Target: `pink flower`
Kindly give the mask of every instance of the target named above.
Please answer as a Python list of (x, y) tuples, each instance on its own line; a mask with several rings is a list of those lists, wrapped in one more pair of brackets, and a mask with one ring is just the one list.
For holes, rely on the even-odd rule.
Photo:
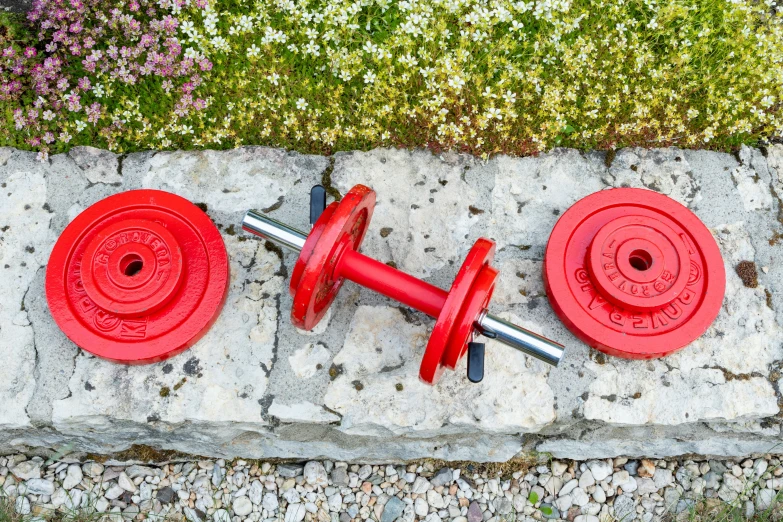
[(77, 93), (71, 93), (66, 97), (68, 104), (68, 110), (74, 112), (81, 110), (80, 97)]
[(99, 102), (95, 102), (85, 109), (88, 116), (88, 122), (93, 123), (97, 123), (100, 116), (101, 110), (101, 106)]
[[(211, 3), (206, 0), (130, 0), (124, 2), (107, 2), (103, 0), (32, 0), (33, 4), (27, 17), (37, 31), (38, 39), (45, 47), (0, 47), (0, 100), (15, 102), (21, 107), (12, 112), (16, 128), (27, 132), (30, 146), (36, 147), (46, 156), (51, 143), (68, 143), (73, 137), (65, 130), (71, 118), (70, 113), (83, 111), (105, 145), (114, 146), (124, 125), (121, 120), (98, 125), (104, 115), (101, 103), (88, 104), (86, 92), (92, 92), (96, 74), (106, 75), (109, 82), (117, 81), (127, 84), (149, 81), (151, 86), (159, 82), (164, 93), (172, 92), (179, 84), (181, 90), (175, 104), (175, 113), (180, 117), (206, 108), (207, 102), (197, 94), (203, 82), (200, 74), (212, 70), (212, 63), (204, 58), (196, 60), (184, 57), (182, 45), (175, 36), (180, 20), (169, 9), (205, 8)], [(32, 99), (21, 100), (20, 94), (32, 94)], [(81, 66), (83, 74), (75, 74)], [(80, 102), (85, 95), (85, 106)], [(94, 49), (98, 45), (106, 50)]]
[(171, 34), (175, 31), (179, 24), (178, 20), (170, 15), (167, 15), (163, 20), (163, 27), (165, 31)]
[(23, 129), (27, 124), (27, 123), (21, 108), (16, 108), (18, 109), (14, 109), (13, 113), (15, 124), (15, 129), (19, 130)]
[(155, 41), (155, 39), (152, 35), (148, 34), (143, 34), (141, 37), (139, 44), (143, 47), (147, 48), (151, 46)]

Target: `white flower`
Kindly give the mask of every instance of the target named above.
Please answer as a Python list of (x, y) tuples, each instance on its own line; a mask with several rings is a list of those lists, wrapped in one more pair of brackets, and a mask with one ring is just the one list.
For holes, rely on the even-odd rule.
[(280, 77), (277, 73), (272, 73), (272, 74), (267, 77), (267, 78), (270, 82), (271, 83), (276, 86), (278, 85), (278, 81)]
[(410, 66), (414, 66), (418, 64), (418, 59), (409, 53), (399, 57), (398, 60), (402, 65)]
[(513, 32), (521, 30), (524, 26), (524, 24), (516, 20), (512, 20), (510, 30)]
[(186, 35), (191, 38), (196, 34), (195, 26), (192, 21), (188, 20), (184, 20), (179, 24), (179, 29)]
[(317, 44), (312, 40), (306, 45), (304, 50), (305, 54), (311, 54), (315, 56), (319, 56), (320, 54), (320, 46)]
[(363, 50), (368, 54), (375, 54), (378, 50), (378, 46), (373, 43), (369, 41), (363, 46)]
[(220, 36), (217, 36), (212, 38), (211, 42), (213, 46), (217, 49), (224, 51), (230, 50), (230, 47), (226, 39)]
[(247, 49), (247, 56), (250, 57), (255, 57), (259, 56), (260, 50), (254, 43), (250, 48)]
[(192, 47), (189, 47), (185, 49), (184, 56), (191, 59), (195, 60), (199, 60), (204, 58), (202, 54), (196, 49)]
[(94, 86), (93, 90), (93, 94), (98, 98), (102, 98), (105, 92), (104, 89), (103, 85), (99, 83), (98, 83)]
[(502, 114), (500, 109), (492, 107), (490, 107), (487, 111), (487, 118), (492, 119), (502, 120)]
[(252, 18), (246, 15), (242, 15), (239, 20), (239, 28), (244, 32), (250, 32), (253, 28), (253, 23)]
[(216, 26), (218, 21), (218, 16), (216, 12), (211, 12), (204, 18), (204, 25), (207, 33), (211, 35), (217, 34)]
[(465, 80), (459, 75), (455, 75), (450, 77), (448, 81), (448, 85), (457, 91), (460, 91), (465, 84)]
[(374, 72), (370, 71), (369, 71), (364, 74), (363, 80), (364, 79), (364, 84), (372, 84), (376, 81), (376, 76)]
[(78, 133), (85, 129), (87, 126), (85, 122), (81, 120), (75, 120), (76, 128), (77, 133)]
[(262, 43), (267, 44), (276, 42), (280, 43), (284, 43), (287, 41), (287, 37), (284, 32), (275, 30), (271, 27), (267, 26), (265, 29), (264, 37), (262, 39)]
[(299, 110), (304, 110), (308, 107), (308, 103), (306, 102), (304, 98), (299, 98), (296, 103), (296, 108)]

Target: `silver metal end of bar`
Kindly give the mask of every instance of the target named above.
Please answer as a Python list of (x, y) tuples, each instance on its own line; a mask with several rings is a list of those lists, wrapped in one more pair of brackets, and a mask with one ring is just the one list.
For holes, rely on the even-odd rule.
[(480, 332), (487, 337), (503, 343), (553, 366), (557, 366), (564, 355), (564, 346), (490, 314), (485, 311), (479, 318), (477, 322)]
[(254, 234), (276, 243), (280, 245), (296, 251), (301, 251), (307, 238), (308, 234), (269, 217), (254, 210), (250, 210), (246, 214), (242, 222), (242, 228), (246, 231)]

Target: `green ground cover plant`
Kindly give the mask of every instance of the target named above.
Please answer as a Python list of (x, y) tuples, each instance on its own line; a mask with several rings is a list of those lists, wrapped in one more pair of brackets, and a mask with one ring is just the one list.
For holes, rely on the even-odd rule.
[(36, 0), (27, 17), (0, 14), (0, 113), (6, 122), (0, 128), (0, 144), (39, 151), (41, 159), (76, 145), (90, 145), (122, 152), (150, 149), (228, 148), (243, 145), (267, 145), (320, 153), (385, 146), (455, 149), (484, 156), (495, 153), (524, 155), (560, 146), (607, 149), (624, 146), (683, 146), (725, 150), (783, 135), (783, 8), (771, 0), (397, 0), (132, 0), (124, 3), (101, 0)]

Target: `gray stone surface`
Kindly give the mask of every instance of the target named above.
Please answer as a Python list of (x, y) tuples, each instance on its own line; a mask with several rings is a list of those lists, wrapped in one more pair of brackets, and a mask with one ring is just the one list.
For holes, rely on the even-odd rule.
[(0, 0), (0, 10), (15, 12), (26, 12), (31, 8), (32, 4), (32, 0)]
[[(119, 158), (105, 151), (82, 147), (39, 164), (32, 153), (0, 148), (0, 343), (6, 360), (0, 367), (0, 453), (36, 447), (110, 453), (138, 443), (214, 457), (277, 457), (383, 461), (432, 457), (457, 460), (502, 460), (533, 449), (566, 458), (601, 458), (621, 455), (663, 457), (690, 453), (728, 456), (770, 452), (782, 441), (779, 414), (783, 329), (783, 264), (777, 262), (782, 246), (783, 144), (763, 150), (744, 148), (735, 156), (704, 151), (624, 149), (609, 162), (604, 154), (560, 149), (534, 158), (497, 157), (485, 162), (465, 155), (386, 150), (337, 154), (333, 159), (258, 147), (226, 151), (139, 153)], [(222, 232), (231, 260), (231, 284), (227, 304), (213, 329), (194, 347), (164, 363), (130, 368), (100, 360), (75, 347), (52, 322), (43, 291), (48, 254), (67, 223), (88, 206), (112, 193), (139, 188), (167, 189), (203, 205)], [(594, 191), (623, 185), (660, 191), (688, 206), (710, 227), (723, 253), (727, 276), (726, 300), (718, 318), (701, 339), (666, 359), (631, 361), (602, 356), (574, 338), (551, 311), (540, 276), (545, 243), (556, 220), (571, 204)], [(492, 311), (564, 343), (568, 351), (556, 370), (490, 341), (487, 346), (486, 379), (478, 386), (466, 382), (464, 362), (433, 388), (418, 382), (418, 368), (433, 320), (352, 284), (346, 284), (326, 320), (313, 332), (300, 332), (288, 321), (291, 299), (286, 289), (295, 254), (279, 254), (240, 230), (243, 211), (255, 207), (306, 231), (308, 191), (330, 170), (333, 187), (343, 193), (357, 182), (375, 187), (379, 201), (362, 251), (447, 289), (474, 239), (485, 235), (498, 241), (496, 264), (501, 271)], [(748, 289), (734, 271), (740, 260), (757, 264), (759, 285)]]

